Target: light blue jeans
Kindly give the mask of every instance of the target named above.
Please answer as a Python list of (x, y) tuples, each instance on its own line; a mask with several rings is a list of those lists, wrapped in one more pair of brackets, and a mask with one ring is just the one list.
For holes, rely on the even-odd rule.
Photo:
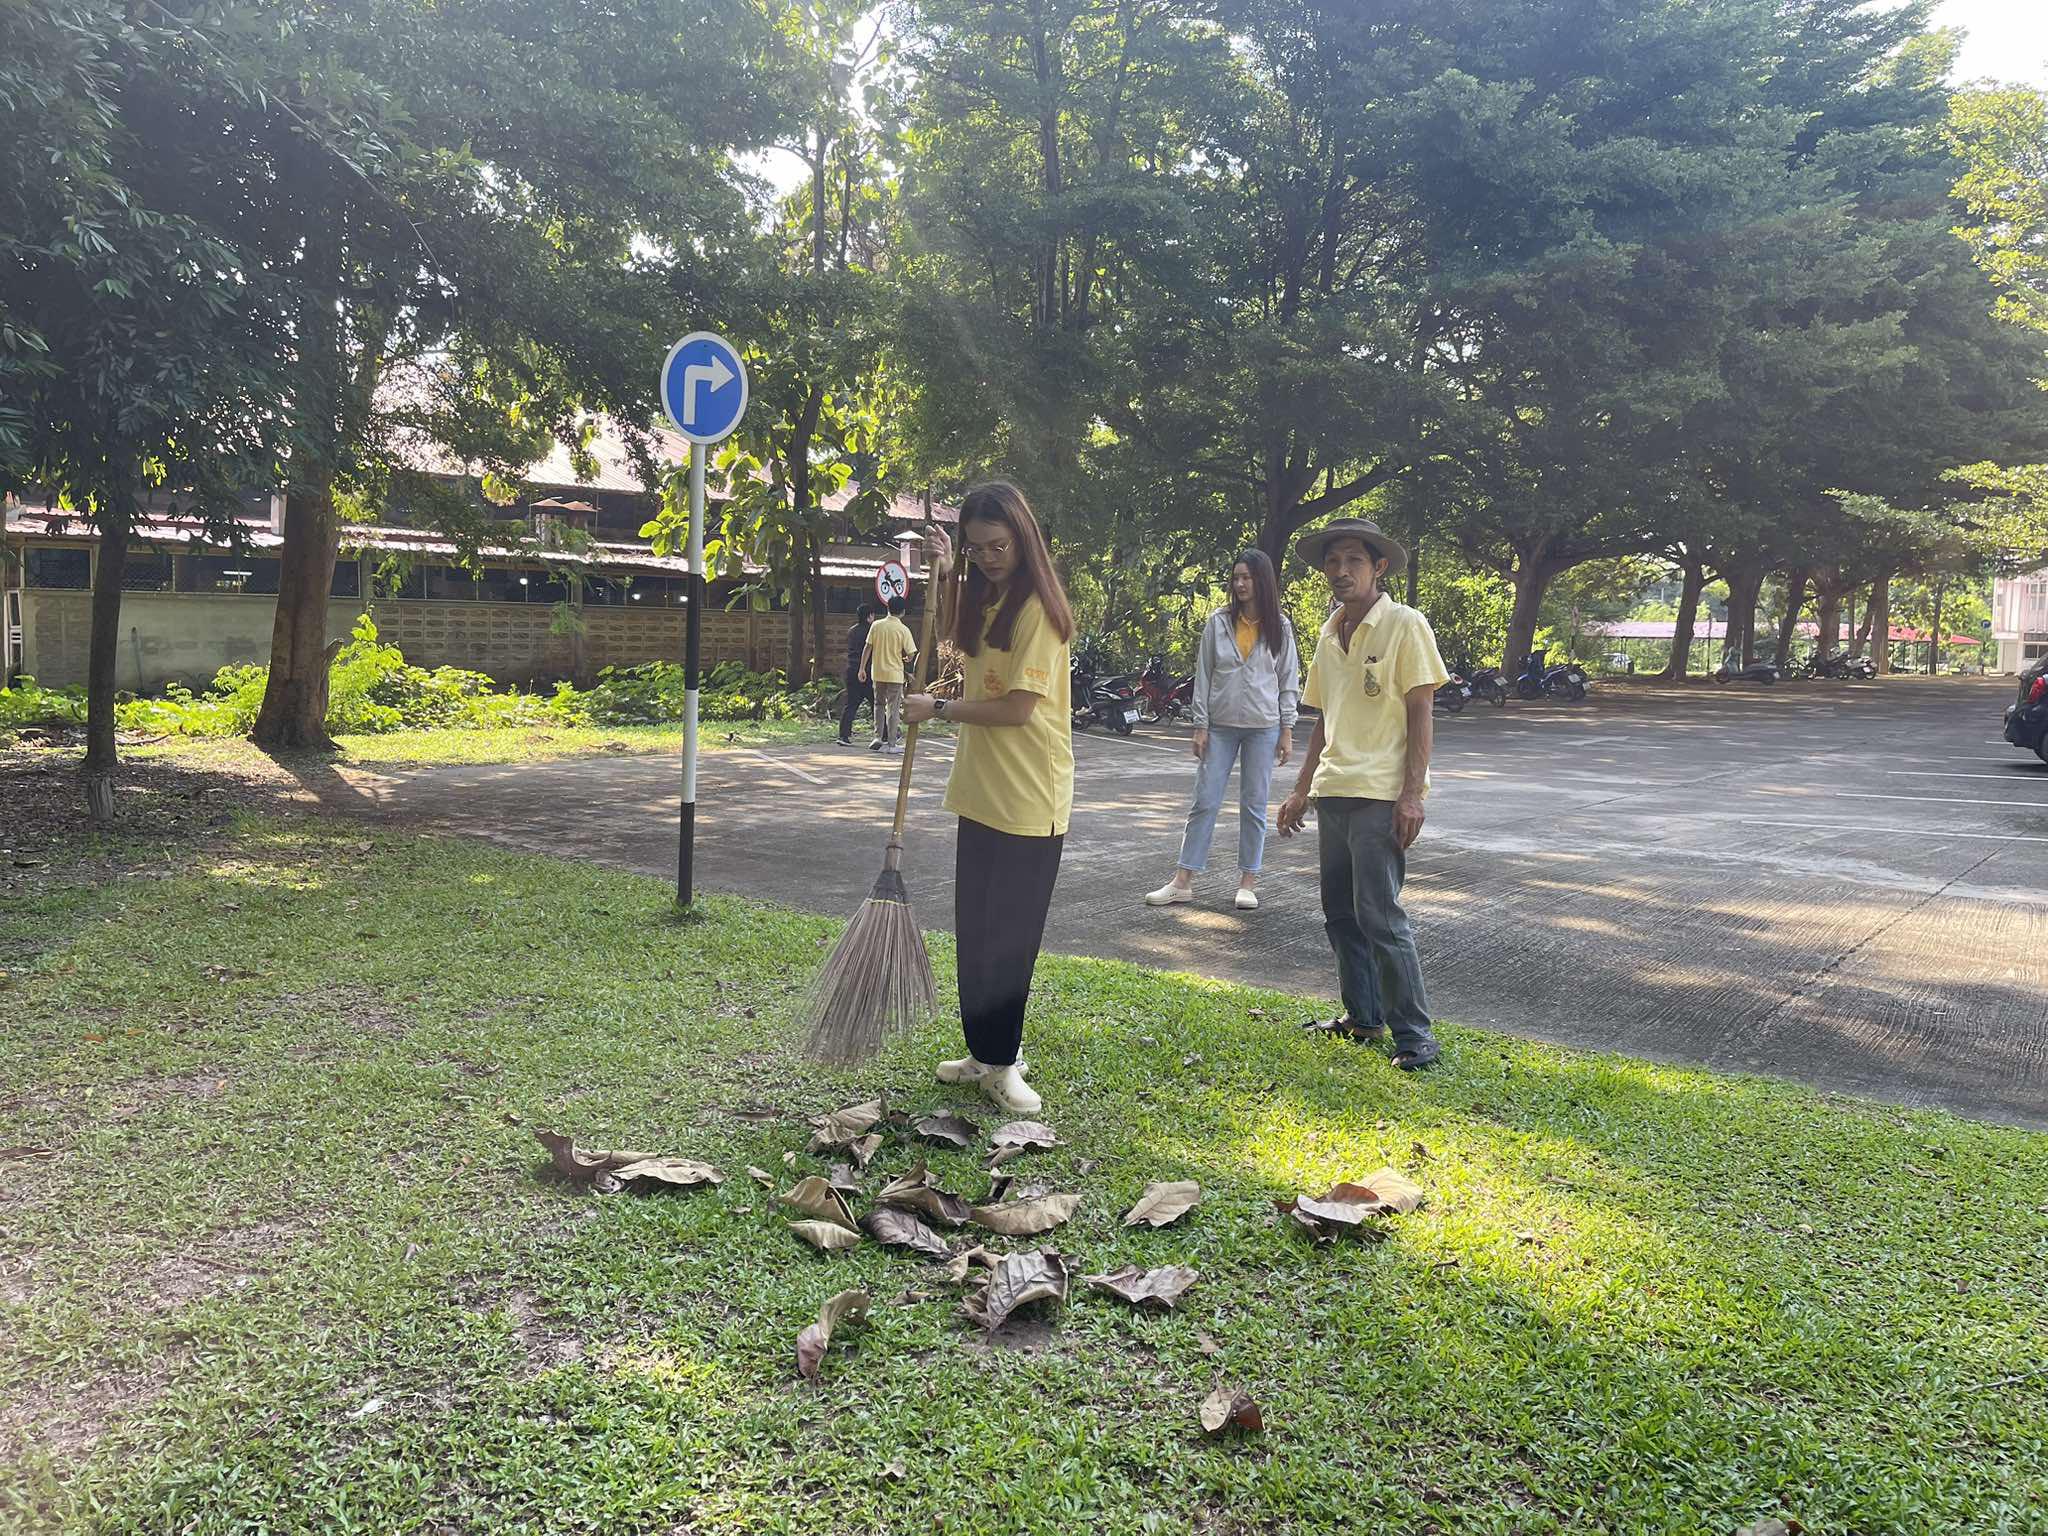
[(1208, 748), (1198, 767), (1194, 802), (1186, 824), (1178, 866), (1198, 873), (1205, 868), (1216, 822), (1234, 761), (1240, 757), (1239, 869), (1242, 874), (1257, 874), (1261, 867), (1268, 822), (1268, 808), (1280, 727), (1240, 728), (1213, 725), (1208, 728)]

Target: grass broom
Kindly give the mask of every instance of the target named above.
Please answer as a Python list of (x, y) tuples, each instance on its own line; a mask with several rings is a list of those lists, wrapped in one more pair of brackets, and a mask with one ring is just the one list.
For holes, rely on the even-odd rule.
[[(906, 730), (892, 825), (882, 869), (870, 893), (806, 994), (802, 1017), (807, 1029), (805, 1052), (816, 1061), (848, 1066), (873, 1057), (888, 1034), (908, 1032), (930, 1021), (937, 1012), (937, 989), (924, 940), (912, 913), (900, 867), (909, 790), (919, 727), (913, 723)], [(920, 690), (929, 686), (935, 654), (934, 631), (940, 595), (935, 585), (928, 589), (918, 664)], [(956, 561), (954, 601), (961, 564)]]

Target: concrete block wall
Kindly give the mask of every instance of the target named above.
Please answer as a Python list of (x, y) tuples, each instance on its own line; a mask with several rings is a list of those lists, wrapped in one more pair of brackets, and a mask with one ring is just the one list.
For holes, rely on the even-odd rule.
[[(525, 685), (574, 675), (577, 649), (575, 636), (551, 633), (552, 606), (461, 601), (337, 599), (328, 608), (328, 639), (347, 639), (360, 612), (371, 610), (381, 638), (401, 649), (409, 661), (424, 667), (447, 665), (485, 672), (502, 685)], [(268, 662), (275, 610), (273, 597), (226, 594), (128, 593), (123, 599), (117, 687), (134, 692), (156, 692), (172, 680), (200, 692), (225, 664)], [(24, 592), (24, 671), (48, 687), (84, 685), (90, 644), (90, 593), (32, 589)], [(582, 655), (585, 670), (684, 658), (684, 613), (679, 609), (585, 608)], [(758, 669), (787, 665), (787, 614), (707, 611), (702, 631), (705, 666), (732, 659)]]

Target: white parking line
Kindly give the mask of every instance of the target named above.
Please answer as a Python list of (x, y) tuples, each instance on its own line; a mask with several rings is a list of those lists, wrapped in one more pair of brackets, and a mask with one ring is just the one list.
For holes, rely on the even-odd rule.
[(1859, 823), (1823, 823), (1743, 817), (1717, 817), (1712, 819), (1738, 822), (1745, 825), (1775, 826), (1861, 834), (1896, 834), (1902, 832), (1929, 838), (1952, 838), (2007, 842), (2048, 843), (2048, 837), (1956, 831), (1928, 828), (1912, 828), (1906, 829)]
[(814, 785), (825, 786), (829, 782), (788, 761), (774, 757), (755, 749), (744, 749), (746, 754), (797, 776)]
[(2000, 780), (2025, 783), (2031, 780), (2048, 783), (2048, 776), (2028, 766), (2019, 766), (2010, 771), (2002, 773), (1989, 773), (1925, 770), (1885, 770), (1886, 776), (1926, 776), (1957, 777)]
[(1911, 795), (1862, 792), (1834, 792), (1834, 797), (1910, 801), (1938, 806), (1945, 805), (1986, 805), (2027, 807), (2048, 809), (2048, 800), (2021, 800), (1951, 797), (1931, 798), (1925, 795)]

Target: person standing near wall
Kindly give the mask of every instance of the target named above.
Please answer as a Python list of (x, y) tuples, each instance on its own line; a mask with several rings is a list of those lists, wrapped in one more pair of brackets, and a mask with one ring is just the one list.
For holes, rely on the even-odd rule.
[(1192, 701), (1194, 726), (1192, 750), (1199, 764), (1193, 806), (1187, 820), (1177, 866), (1170, 882), (1145, 896), (1147, 905), (1162, 906), (1192, 902), (1194, 877), (1203, 870), (1233, 762), (1239, 765), (1240, 791), (1237, 910), (1256, 910), (1273, 772), (1290, 759), (1299, 693), (1299, 662), (1291, 625), (1281, 611), (1277, 579), (1270, 557), (1255, 547), (1240, 554), (1232, 566), (1229, 603), (1210, 617), (1199, 638)]
[(845, 698), (839, 722), (838, 738), (840, 745), (853, 746), (852, 731), (859, 709), (864, 702), (872, 704), (874, 690), (862, 677), (863, 661), (875, 611), (870, 605), (863, 603), (858, 607), (856, 620), (847, 633), (846, 663), (844, 672)]
[[(1032, 979), (1058, 871), (1072, 803), (1073, 773), (1069, 673), (1073, 617), (1040, 526), (1020, 490), (1005, 482), (974, 487), (962, 502), (961, 532), (968, 571), (949, 630), (963, 660), (963, 693), (957, 701), (918, 694), (905, 699), (904, 718), (909, 725), (942, 718), (961, 727), (944, 803), (960, 819), (956, 849), (955, 922), (960, 1009), (968, 1057), (942, 1062), (935, 1073), (942, 1083), (973, 1084), (1004, 1111), (1025, 1116), (1041, 1109), (1041, 1096), (1026, 1083), (1019, 1052)], [(942, 529), (928, 535), (934, 592), (943, 588), (953, 565), (953, 545)]]
[(902, 618), (908, 607), (904, 597), (890, 597), (885, 614), (871, 627), (861, 662), (861, 679), (874, 687), (876, 736), (869, 750), (902, 754), (900, 718), (909, 661), (915, 650), (916, 640)]
[(1395, 1067), (1410, 1071), (1431, 1065), (1440, 1057), (1410, 923), (1400, 903), (1407, 851), (1424, 825), (1435, 689), (1449, 677), (1426, 617), (1386, 594), (1381, 584), (1406, 566), (1406, 551), (1369, 520), (1341, 519), (1298, 540), (1298, 558), (1325, 574), (1336, 606), (1321, 630), (1302, 701), (1320, 712), (1293, 792), (1279, 810), (1279, 830), (1284, 838), (1299, 832), (1313, 797), (1319, 822), (1321, 894), (1327, 934), (1336, 955), (1344, 1016), (1322, 1027), (1365, 1041), (1380, 1038), (1379, 1019), (1392, 1032)]

